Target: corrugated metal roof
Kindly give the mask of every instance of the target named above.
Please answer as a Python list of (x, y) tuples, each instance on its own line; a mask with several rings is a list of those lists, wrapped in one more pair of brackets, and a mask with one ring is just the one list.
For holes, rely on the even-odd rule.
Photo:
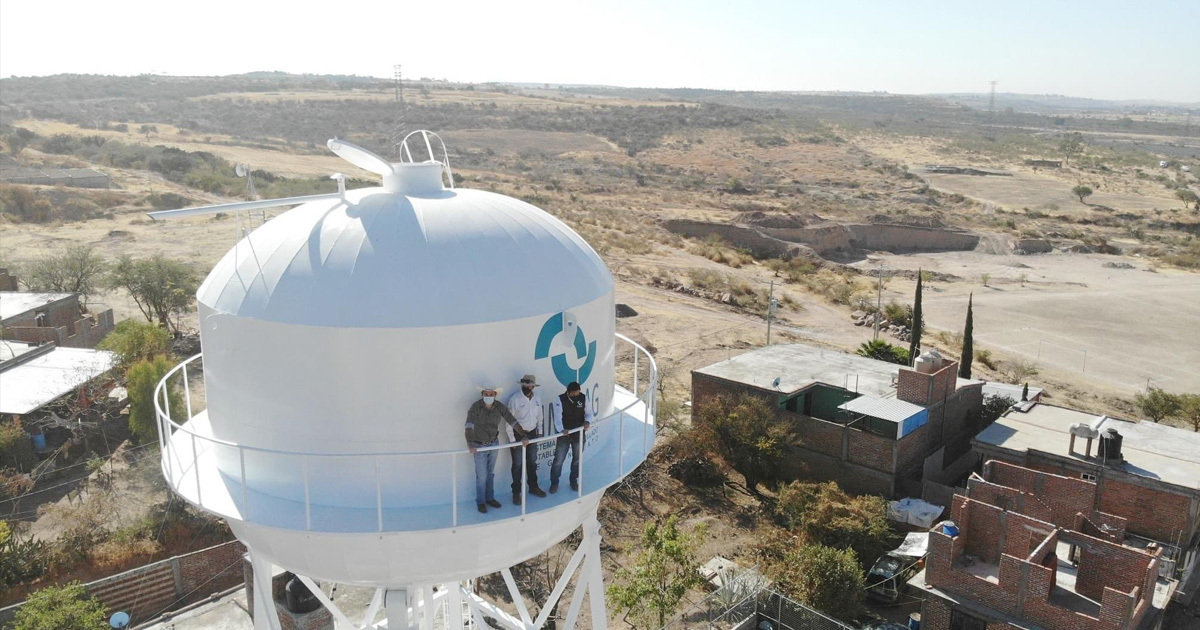
[(897, 399), (881, 399), (864, 395), (842, 404), (839, 408), (850, 412), (900, 423), (926, 410), (923, 407)]
[(29, 413), (53, 401), (114, 367), (118, 357), (112, 352), (87, 349), (61, 347), (0, 373), (0, 413), (11, 414), (24, 414)]

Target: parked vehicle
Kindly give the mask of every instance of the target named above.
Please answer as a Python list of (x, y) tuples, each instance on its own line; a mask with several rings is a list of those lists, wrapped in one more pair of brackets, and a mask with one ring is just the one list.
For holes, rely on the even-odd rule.
[(866, 577), (867, 595), (872, 599), (888, 603), (897, 603), (906, 584), (920, 569), (927, 551), (928, 541), (928, 533), (910, 533), (899, 547), (884, 554), (873, 564)]

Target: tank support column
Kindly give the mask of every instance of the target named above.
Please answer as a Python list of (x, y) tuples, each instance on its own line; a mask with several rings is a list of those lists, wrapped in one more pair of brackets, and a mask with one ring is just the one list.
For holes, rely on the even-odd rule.
[(600, 552), (600, 525), (595, 512), (583, 524), (583, 539), (579, 548), (585, 555), (580, 573), (568, 612), (565, 625), (567, 630), (575, 628), (584, 595), (588, 596), (591, 604), (592, 626), (593, 630), (607, 630), (607, 616), (605, 602), (605, 591), (603, 583), (603, 571)]
[(281, 626), (273, 595), (273, 564), (265, 558), (251, 551), (250, 555), (254, 582), (254, 597), (253, 608), (255, 612), (253, 616), (254, 630), (281, 630)]
[(402, 629), (406, 630), (411, 627), (409, 613), (411, 602), (407, 589), (388, 589), (384, 595), (384, 607), (389, 629)]

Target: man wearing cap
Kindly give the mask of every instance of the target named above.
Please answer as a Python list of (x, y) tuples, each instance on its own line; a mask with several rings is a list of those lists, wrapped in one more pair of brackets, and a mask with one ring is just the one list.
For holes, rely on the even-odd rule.
[(514, 505), (520, 505), (522, 498), (521, 493), (523, 473), (528, 475), (526, 481), (529, 494), (543, 498), (547, 494), (540, 489), (537, 476), (537, 444), (530, 444), (529, 441), (538, 437), (544, 414), (542, 402), (536, 391), (536, 376), (527, 373), (520, 379), (521, 389), (510, 397), (507, 407), (517, 421), (506, 429), (510, 445), (520, 441), (522, 445), (510, 447), (513, 501)]
[(465, 425), (465, 436), (469, 449), (473, 456), (475, 471), (477, 508), (479, 512), (486, 513), (488, 506), (499, 508), (503, 506), (494, 498), (494, 471), (497, 454), (497, 449), (479, 450), (497, 445), (501, 424), (512, 426), (516, 421), (513, 415), (503, 403), (495, 400), (501, 390), (493, 386), (480, 387), (481, 398), (473, 403), (468, 410)]
[(569, 481), (572, 491), (578, 491), (581, 445), (585, 432), (590, 426), (593, 416), (590, 406), (578, 382), (571, 382), (567, 387), (566, 392), (553, 401), (552, 414), (555, 430), (558, 434), (555, 453), (551, 469), (551, 482), (549, 493), (557, 492), (562, 466), (569, 448), (572, 456)]

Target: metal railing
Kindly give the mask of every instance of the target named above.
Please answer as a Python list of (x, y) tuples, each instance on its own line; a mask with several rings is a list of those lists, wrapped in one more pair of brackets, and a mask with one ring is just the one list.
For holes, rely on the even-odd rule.
[(702, 628), (708, 630), (755, 630), (764, 621), (770, 622), (770, 627), (776, 630), (854, 630), (851, 626), (830, 617), (810, 607), (790, 599), (774, 590), (772, 585), (755, 567), (747, 570), (736, 576), (728, 577), (722, 587), (712, 592), (666, 623), (661, 630), (678, 630)]
[[(313, 531), (314, 509), (337, 507), (313, 502), (311, 470), (322, 462), (357, 463), (368, 462), (374, 473), (374, 527), (360, 531), (385, 532), (460, 526), (458, 487), (459, 458), (474, 456), (469, 448), (442, 451), (337, 453), (297, 452), (243, 445), (197, 432), (188, 423), (195, 417), (189, 371), (203, 355), (197, 354), (176, 366), (162, 378), (156, 387), (154, 400), (164, 476), (173, 489), (190, 499), (184, 491), (195, 491), (194, 503), (213, 512), (204, 502), (201, 464), (216, 466), (216, 449), (231, 449), (237, 460), (236, 485), (240, 486), (240, 497), (232, 496), (239, 512), (223, 515), (254, 523), (253, 515), (281, 498), (269, 495), (258, 497), (264, 503), (255, 511), (252, 499), (260, 494), (248, 480), (247, 456), (269, 458), (272, 464), (297, 462), (303, 487), (304, 529)], [(616, 474), (600, 475), (600, 486), (587, 488), (586, 495), (604, 489), (621, 480), (644, 461), (655, 441), (657, 408), (657, 365), (649, 352), (624, 335), (616, 334), (616, 339), (628, 345), (632, 352), (631, 392), (635, 399), (584, 427), (563, 433), (580, 439), (578, 485), (574, 491), (580, 501), (585, 493), (585, 432), (616, 424)], [(431, 459), (445, 459), (450, 471), (448, 501), (435, 507), (450, 507), (449, 519), (444, 525), (417, 527), (408, 526), (389, 528), (385, 522), (388, 512), (412, 508), (388, 506), (384, 498), (381, 463), (425, 462)], [(529, 449), (559, 439), (562, 435), (548, 435), (518, 443), (508, 443), (476, 448), (475, 453), (520, 448), (523, 462)], [(178, 379), (182, 390), (182, 408), (188, 419), (179, 424), (172, 417), (172, 379)], [(627, 438), (635, 445), (638, 435), (628, 436), (626, 424), (640, 425), (641, 448), (626, 457)], [(521, 519), (528, 513), (528, 466), (522, 466)], [(640, 378), (643, 364), (648, 378)], [(231, 471), (221, 468), (222, 473), (232, 477)], [(605, 448), (615, 448), (610, 442)]]

